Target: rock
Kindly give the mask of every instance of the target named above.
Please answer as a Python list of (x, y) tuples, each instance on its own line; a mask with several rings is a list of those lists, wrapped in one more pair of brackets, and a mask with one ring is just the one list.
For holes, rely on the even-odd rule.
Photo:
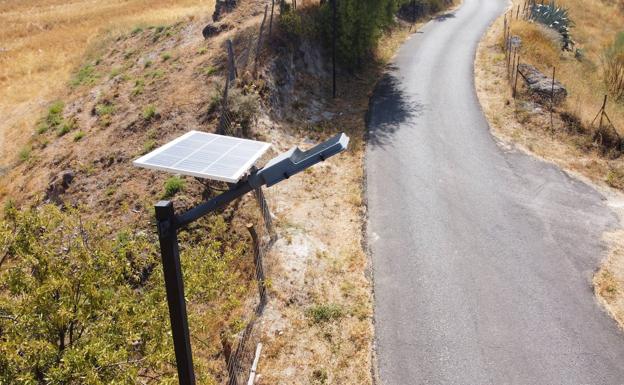
[(511, 37), (511, 44), (512, 48), (520, 48), (522, 44), (522, 40), (521, 37), (515, 35)]
[(224, 31), (226, 31), (232, 28), (230, 24), (227, 23), (211, 22), (202, 30), (202, 34), (205, 39), (208, 39), (217, 35)]
[(46, 191), (45, 200), (59, 205), (63, 203), (60, 196), (65, 193), (74, 179), (75, 175), (72, 170), (65, 170), (52, 179)]
[(223, 14), (231, 11), (235, 8), (237, 4), (237, 0), (217, 0), (215, 6), (215, 10), (213, 14), (213, 21), (218, 22), (216, 21), (220, 20)]
[(532, 65), (526, 64), (520, 64), (518, 69), (521, 75), (524, 79), (530, 91), (539, 98), (541, 102), (550, 101), (552, 95), (554, 95), (554, 103), (561, 103), (567, 96), (567, 91), (561, 83), (555, 80), (554, 87), (553, 86), (553, 79), (544, 75)]

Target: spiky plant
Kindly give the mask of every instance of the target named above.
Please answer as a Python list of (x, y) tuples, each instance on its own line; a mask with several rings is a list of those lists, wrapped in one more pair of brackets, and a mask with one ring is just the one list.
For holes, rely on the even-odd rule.
[(548, 3), (540, 4), (535, 3), (531, 5), (530, 11), (531, 20), (542, 24), (557, 31), (562, 36), (562, 49), (570, 51), (574, 47), (574, 42), (571, 37), (570, 32), (570, 28), (573, 27), (573, 23), (570, 19), (568, 9), (557, 6), (554, 0), (552, 0)]

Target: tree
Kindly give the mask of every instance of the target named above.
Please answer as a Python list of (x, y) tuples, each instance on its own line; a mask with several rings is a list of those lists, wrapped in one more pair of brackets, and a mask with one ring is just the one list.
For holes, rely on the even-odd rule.
[[(394, 21), (394, 17), (400, 5), (408, 0), (337, 0), (337, 26), (338, 38), (337, 43), (338, 59), (346, 68), (355, 69), (362, 66), (363, 60), (376, 45), (384, 29), (389, 27)], [(332, 0), (323, 3), (323, 28), (326, 40), (331, 41), (333, 28), (332, 23)]]
[[(177, 380), (163, 277), (155, 236), (151, 233), (122, 231), (115, 235), (107, 225), (91, 221), (83, 221), (79, 210), (62, 210), (50, 204), (37, 208), (20, 211), (10, 206), (0, 224), (0, 384), (141, 384), (145, 383), (176, 384)], [(253, 287), (251, 258), (243, 258), (247, 250), (246, 243), (231, 230), (221, 216), (215, 215), (197, 224), (204, 231), (180, 232), (182, 266), (186, 287), (191, 334), (196, 352), (196, 372), (200, 383), (215, 384), (214, 378), (222, 374), (223, 359), (219, 357), (221, 334), (236, 334), (240, 328), (245, 300)]]
[(0, 275), (0, 383), (43, 384), (133, 384), (142, 376), (159, 376), (172, 378), (172, 369), (165, 364), (173, 362), (172, 351), (167, 333), (168, 327), (167, 310), (163, 301), (164, 294), (160, 283), (146, 279), (155, 265), (155, 252), (145, 238), (121, 234), (111, 241), (107, 230), (91, 222), (83, 223), (76, 211), (63, 212), (52, 205), (41, 208), (19, 212), (11, 208), (9, 218), (0, 224), (0, 248), (8, 257)]

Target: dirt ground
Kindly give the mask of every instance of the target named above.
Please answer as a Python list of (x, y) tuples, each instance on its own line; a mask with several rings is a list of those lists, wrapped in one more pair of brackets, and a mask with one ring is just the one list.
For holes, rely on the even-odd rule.
[[(569, 130), (569, 123), (562, 119), (561, 113), (566, 112), (565, 107), (556, 107), (553, 116), (553, 129), (551, 129), (549, 107), (532, 102), (522, 85), (517, 100), (512, 97), (511, 86), (507, 76), (505, 56), (501, 48), (503, 28), (503, 17), (499, 17), (485, 35), (479, 46), (475, 63), (475, 82), (477, 93), (493, 134), (500, 139), (503, 145), (513, 145), (528, 153), (558, 165), (572, 175), (592, 185), (604, 194), (608, 204), (620, 217), (624, 227), (624, 195), (620, 190), (610, 187), (607, 183), (611, 170), (619, 168), (623, 163), (622, 157), (615, 159), (603, 156), (598, 149), (584, 143), (585, 139)], [(611, 315), (624, 327), (624, 230), (619, 230), (604, 235), (604, 240), (610, 247), (602, 266), (598, 267), (593, 282), (597, 297)]]

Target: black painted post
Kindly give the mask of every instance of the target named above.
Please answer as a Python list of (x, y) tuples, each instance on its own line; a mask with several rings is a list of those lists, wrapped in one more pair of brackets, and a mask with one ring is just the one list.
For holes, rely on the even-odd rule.
[(272, 36), (272, 29), (274, 13), (275, 4), (275, 0), (272, 0), (271, 11), (270, 21), (269, 28), (269, 36)]
[(333, 77), (333, 98), (336, 98), (337, 91), (336, 78), (336, 51), (337, 29), (337, 0), (332, 0), (333, 20), (333, 28), (332, 35), (333, 33), (332, 42), (332, 55)]
[(158, 233), (160, 244), (167, 298), (179, 380), (179, 385), (195, 385), (195, 376), (193, 366), (190, 338), (184, 293), (184, 288), (178, 246), (177, 231), (174, 225), (175, 216), (173, 204), (169, 201), (160, 201), (155, 206)]

